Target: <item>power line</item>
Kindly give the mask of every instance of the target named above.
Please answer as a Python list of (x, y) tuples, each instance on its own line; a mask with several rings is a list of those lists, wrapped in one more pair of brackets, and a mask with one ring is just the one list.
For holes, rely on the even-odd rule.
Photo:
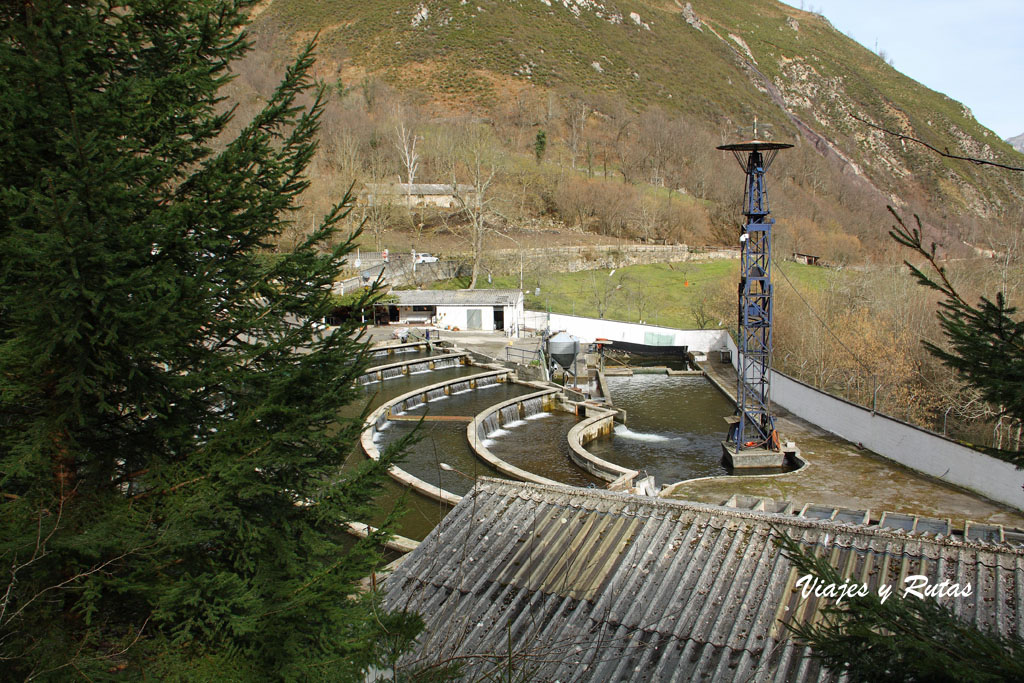
[(874, 372), (855, 354), (848, 347), (829, 326), (809, 303), (788, 277), (784, 270), (780, 266), (773, 256), (771, 260), (773, 266), (781, 273), (783, 277), (804, 304), (822, 326), (837, 343), (844, 350), (869, 374), (874, 378)]

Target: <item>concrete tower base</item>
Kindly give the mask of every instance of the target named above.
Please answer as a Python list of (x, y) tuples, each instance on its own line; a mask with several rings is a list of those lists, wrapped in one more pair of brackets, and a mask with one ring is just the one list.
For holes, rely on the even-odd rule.
[(722, 440), (723, 455), (727, 464), (734, 469), (755, 468), (767, 468), (782, 467), (786, 459), (785, 452), (758, 448), (746, 448), (737, 452), (735, 445)]

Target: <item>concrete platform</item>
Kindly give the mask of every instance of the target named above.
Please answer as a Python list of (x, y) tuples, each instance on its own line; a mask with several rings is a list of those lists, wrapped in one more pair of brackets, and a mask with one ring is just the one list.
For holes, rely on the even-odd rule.
[(725, 441), (722, 441), (723, 456), (727, 464), (734, 469), (755, 468), (761, 469), (768, 468), (780, 468), (785, 464), (786, 456), (784, 452), (757, 448), (748, 448), (737, 451), (734, 446)]
[[(970, 520), (979, 523), (1024, 528), (1024, 512), (1005, 506), (897, 464), (791, 415), (776, 406), (776, 425), (782, 435), (798, 444), (801, 458), (809, 463), (809, 467), (782, 475), (713, 477), (679, 484), (661, 494), (666, 497), (717, 504), (734, 495), (745, 495), (785, 500), (800, 504), (828, 502), (832, 506), (856, 510), (875, 509), (938, 518), (950, 518), (956, 526)], [(736, 374), (731, 365), (722, 363), (715, 359), (701, 364), (709, 378), (727, 395), (735, 401)]]

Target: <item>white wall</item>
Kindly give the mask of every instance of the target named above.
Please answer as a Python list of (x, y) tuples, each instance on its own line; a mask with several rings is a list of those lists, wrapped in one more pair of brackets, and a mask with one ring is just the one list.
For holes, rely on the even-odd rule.
[[(1019, 509), (1024, 509), (1024, 472), (1010, 464), (961, 445), (936, 434), (834, 397), (778, 372), (773, 372), (771, 393), (773, 401), (796, 415), (850, 441), (862, 443), (868, 449), (911, 468), (973, 491)], [(870, 481), (859, 483), (870, 487)]]
[[(725, 330), (682, 330), (666, 327), (614, 321), (559, 314), (550, 314), (550, 328), (552, 332), (565, 331), (586, 343), (591, 342), (598, 338), (643, 344), (647, 333), (662, 335), (671, 335), (673, 339), (672, 345), (688, 347), (690, 351), (703, 353), (723, 348), (728, 334)], [(528, 321), (526, 326), (538, 329), (545, 327), (548, 313), (527, 311)]]
[[(440, 327), (457, 327), (461, 330), (468, 330), (468, 310), (481, 310), (481, 329), (485, 331), (495, 331), (494, 306), (476, 305), (474, 306), (437, 306), (436, 324)], [(523, 320), (523, 310), (521, 305), (517, 306), (503, 306), (504, 316), (503, 329), (507, 329), (517, 325), (522, 328)]]
[[(1009, 463), (981, 453), (942, 436), (846, 401), (773, 370), (771, 384), (771, 400), (797, 416), (849, 441), (862, 444), (871, 451), (913, 469), (1019, 509), (1024, 509), (1024, 470), (1019, 470)], [(738, 350), (729, 335), (726, 344), (732, 352), (732, 364), (737, 368)], [(857, 482), (856, 485), (870, 486), (871, 482)]]
[(494, 329), (493, 306), (437, 306), (437, 314), (436, 325), (443, 327), (456, 327), (460, 330), (468, 330), (468, 310), (481, 310), (481, 330), (489, 331)]

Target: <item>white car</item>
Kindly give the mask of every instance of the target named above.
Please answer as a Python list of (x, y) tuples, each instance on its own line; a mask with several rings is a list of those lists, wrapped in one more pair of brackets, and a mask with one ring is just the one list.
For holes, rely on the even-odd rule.
[(438, 257), (430, 255), (429, 253), (416, 253), (414, 257), (414, 261), (416, 264), (429, 263), (434, 263), (438, 262)]

